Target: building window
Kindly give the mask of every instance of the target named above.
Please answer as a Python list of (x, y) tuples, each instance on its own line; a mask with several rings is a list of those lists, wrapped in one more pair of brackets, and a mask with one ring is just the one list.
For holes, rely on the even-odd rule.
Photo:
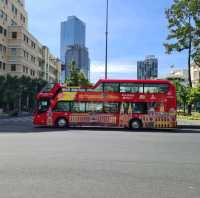
[(31, 69), (30, 72), (31, 76), (35, 76), (35, 71)]
[(4, 29), (4, 36), (7, 36), (7, 31), (8, 30)]
[(16, 26), (18, 24), (13, 20), (11, 20), (11, 26)]
[(4, 27), (0, 26), (0, 34), (4, 33), (3, 32), (3, 28)]
[(7, 30), (5, 29), (1, 26), (0, 27), (0, 34), (4, 34), (4, 36), (7, 36)]
[(0, 60), (0, 70), (2, 67), (2, 62)]
[(15, 48), (11, 48), (11, 54), (12, 56), (16, 56), (17, 52), (17, 49)]
[(16, 16), (17, 14), (17, 9), (14, 5), (13, 3), (12, 6), (12, 11)]
[(12, 3), (12, 12), (16, 11), (15, 10), (15, 7)]
[(6, 13), (2, 10), (0, 10), (0, 18), (1, 18), (6, 21), (7, 21), (8, 16), (6, 15), (8, 14), (4, 14)]
[(4, 46), (0, 44), (0, 52), (4, 54), (5, 56), (6, 54), (6, 46)]
[(17, 32), (12, 32), (12, 39), (17, 39)]
[(7, 5), (8, 4), (8, 0), (0, 0), (0, 2), (1, 2)]
[(37, 59), (33, 56), (31, 56), (31, 60), (34, 64), (36, 60)]
[(24, 52), (24, 56), (26, 59), (27, 61), (29, 59), (29, 55), (25, 50)]
[(5, 70), (6, 65), (7, 64), (3, 63), (3, 70)]
[(32, 40), (31, 43), (32, 48), (36, 49), (35, 48), (35, 44)]
[(24, 40), (27, 44), (29, 41), (29, 40), (27, 36), (25, 34), (24, 36)]
[(16, 71), (16, 64), (11, 64), (11, 71)]

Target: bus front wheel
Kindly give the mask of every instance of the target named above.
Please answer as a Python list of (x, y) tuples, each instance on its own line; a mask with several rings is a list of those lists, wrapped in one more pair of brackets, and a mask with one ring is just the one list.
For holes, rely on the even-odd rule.
[(58, 120), (57, 118), (56, 125), (58, 128), (63, 128), (67, 127), (68, 124), (66, 119), (64, 118), (59, 118)]
[(140, 119), (135, 119), (131, 120), (129, 125), (130, 129), (141, 129), (142, 127), (142, 123)]

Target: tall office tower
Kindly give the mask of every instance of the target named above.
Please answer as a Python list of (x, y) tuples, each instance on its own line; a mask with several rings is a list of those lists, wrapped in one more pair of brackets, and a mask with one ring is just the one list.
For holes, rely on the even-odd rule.
[(42, 45), (28, 30), (28, 19), (27, 12), (25, 9), (25, 0), (0, 0), (0, 74), (5, 76), (8, 74), (14, 76), (28, 76), (32, 78), (41, 78), (50, 82), (60, 81), (60, 64), (56, 57), (51, 54), (48, 48)]
[(137, 64), (137, 78), (138, 80), (142, 80), (157, 79), (158, 77), (158, 59), (154, 57), (156, 56), (151, 55), (149, 56), (147, 56), (144, 61), (138, 61)]
[[(61, 30), (60, 51), (60, 55), (61, 61), (65, 64), (66, 68), (64, 72), (65, 72), (65, 78), (67, 78), (69, 74), (68, 71), (68, 65), (73, 59), (76, 63), (77, 67), (79, 67), (84, 73), (86, 77), (89, 77), (90, 66), (89, 55), (88, 50), (85, 45), (86, 31), (86, 26), (84, 22), (83, 22), (75, 16), (69, 16), (67, 20), (68, 21), (61, 22)], [(78, 53), (80, 58), (76, 58)]]
[[(67, 66), (72, 62), (73, 61), (75, 61), (77, 68), (81, 70), (79, 71), (82, 71), (87, 79), (89, 79), (90, 67), (90, 62), (88, 54), (88, 49), (86, 47), (82, 47), (78, 45), (72, 45), (67, 47), (69, 48), (66, 51), (66, 57), (65, 61)], [(66, 76), (68, 76), (69, 72), (67, 67), (66, 71)]]

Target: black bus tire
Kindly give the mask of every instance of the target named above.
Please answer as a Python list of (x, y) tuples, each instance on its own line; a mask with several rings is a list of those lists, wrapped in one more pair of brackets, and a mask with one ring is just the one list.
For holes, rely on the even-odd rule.
[(132, 129), (141, 129), (143, 126), (142, 121), (139, 119), (133, 119), (131, 120), (130, 120), (129, 124), (129, 128)]
[(58, 118), (56, 121), (56, 127), (59, 128), (66, 128), (68, 126), (68, 122), (66, 118)]

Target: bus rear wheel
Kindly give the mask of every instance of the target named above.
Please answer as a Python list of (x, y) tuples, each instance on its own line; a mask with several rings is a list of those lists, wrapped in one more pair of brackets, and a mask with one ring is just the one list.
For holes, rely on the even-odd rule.
[(129, 128), (132, 129), (141, 129), (142, 127), (142, 123), (140, 119), (134, 119), (130, 121)]
[(63, 128), (67, 127), (68, 123), (66, 119), (64, 118), (59, 118), (58, 120), (57, 118), (56, 125), (58, 128)]

